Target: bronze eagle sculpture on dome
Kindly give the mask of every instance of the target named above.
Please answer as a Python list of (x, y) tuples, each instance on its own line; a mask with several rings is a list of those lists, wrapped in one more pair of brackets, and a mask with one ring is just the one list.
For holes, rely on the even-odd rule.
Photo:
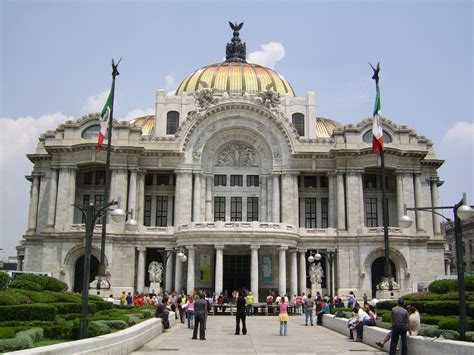
[(229, 21), (229, 24), (230, 26), (233, 31), (237, 31), (238, 33), (242, 27), (244, 23), (245, 22), (243, 22), (239, 24), (238, 25), (236, 21), (234, 25), (233, 23)]
[(229, 21), (230, 26), (233, 31), (233, 38), (231, 39), (231, 43), (227, 43), (226, 50), (226, 62), (246, 62), (246, 47), (245, 43), (242, 43), (239, 36), (239, 32), (243, 26), (245, 22), (238, 24), (238, 22), (233, 23)]

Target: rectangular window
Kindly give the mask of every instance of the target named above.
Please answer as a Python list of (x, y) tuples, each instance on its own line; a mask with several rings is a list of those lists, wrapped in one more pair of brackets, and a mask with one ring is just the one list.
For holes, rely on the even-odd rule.
[[(83, 204), (84, 206), (88, 206), (90, 203), (90, 196), (89, 194), (85, 194), (84, 196), (83, 194)], [(82, 222), (80, 223), (86, 223), (86, 218), (82, 214), (81, 212), (82, 218)]]
[(84, 185), (92, 185), (93, 177), (93, 172), (91, 171), (89, 172), (85, 172), (84, 175)]
[(240, 197), (231, 197), (231, 221), (242, 221), (242, 198)]
[(231, 181), (230, 179), (231, 185), (232, 186), (243, 186), (243, 176), (241, 175), (231, 175)]
[[(104, 195), (99, 194), (94, 196), (94, 203), (96, 207), (102, 205), (104, 202)], [(103, 217), (101, 217), (97, 222), (97, 224), (102, 224), (103, 222)]]
[(226, 186), (226, 175), (214, 175), (214, 186)]
[(304, 187), (314, 187), (315, 189), (317, 182), (317, 177), (315, 176), (304, 176)]
[(377, 187), (377, 175), (375, 174), (365, 174), (364, 177), (364, 186), (365, 188), (369, 188), (376, 189)]
[(305, 198), (305, 228), (316, 228), (316, 198)]
[(167, 226), (168, 212), (168, 196), (157, 196), (156, 199), (156, 226), (158, 226), (162, 227)]
[(153, 180), (154, 174), (146, 174), (145, 177), (145, 186), (152, 186), (153, 184)]
[(323, 188), (328, 188), (328, 177), (326, 176), (320, 176), (320, 187)]
[(250, 187), (258, 187), (259, 185), (259, 176), (257, 175), (247, 175), (247, 186)]
[(328, 228), (328, 198), (322, 198), (321, 201), (321, 228)]
[(366, 198), (365, 206), (366, 208), (366, 226), (369, 227), (377, 227), (378, 223), (377, 222), (377, 199), (375, 198)]
[(214, 198), (214, 220), (217, 221), (225, 221), (225, 197), (221, 197), (217, 196), (215, 197)]
[(247, 200), (247, 221), (251, 222), (252, 221), (258, 221), (258, 197), (248, 197)]
[(95, 173), (95, 185), (103, 185), (105, 184), (105, 180), (106, 172), (105, 170), (97, 170)]
[(144, 226), (151, 226), (151, 214), (152, 204), (152, 200), (150, 195), (146, 195), (145, 197), (144, 210)]
[(167, 174), (157, 174), (157, 185), (160, 186), (169, 186), (169, 175)]

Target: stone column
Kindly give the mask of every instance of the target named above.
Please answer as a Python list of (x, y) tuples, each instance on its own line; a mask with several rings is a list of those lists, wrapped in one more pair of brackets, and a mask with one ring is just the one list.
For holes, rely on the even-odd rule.
[(328, 227), (331, 228), (336, 228), (336, 213), (335, 209), (336, 203), (335, 202), (334, 196), (336, 185), (336, 178), (335, 174), (329, 172), (328, 177)]
[(224, 246), (222, 245), (215, 245), (216, 253), (215, 264), (216, 262), (215, 269), (215, 291), (216, 295), (221, 295), (219, 294), (223, 292), (223, 254)]
[(272, 186), (273, 184), (273, 197), (272, 216), (272, 222), (277, 223), (281, 222), (280, 221), (280, 192), (279, 175), (275, 173), (272, 177), (273, 181)]
[[(397, 171), (396, 176), (396, 186), (397, 206), (397, 210), (398, 218), (404, 214), (404, 209), (403, 188), (403, 178), (401, 173)], [(407, 206), (410, 207), (412, 206)]]
[(297, 283), (298, 285), (297, 277), (298, 279), (297, 272), (297, 250), (295, 249), (291, 249), (290, 251), (289, 249), (290, 263), (290, 273), (291, 277), (290, 286), (290, 292), (289, 297), (290, 301), (293, 295), (297, 294)]
[(293, 178), (292, 174), (284, 173), (286, 174), (282, 174), (282, 207), (281, 205), (282, 223), (293, 224), (294, 220), (293, 215), (295, 208), (293, 205), (294, 193), (293, 189), (294, 189), (292, 178)]
[[(422, 199), (421, 179), (419, 173), (415, 173), (415, 203), (417, 208), (418, 208), (423, 206)], [(420, 211), (416, 211), (416, 226), (418, 231), (423, 231), (424, 229), (424, 223), (423, 219), (426, 212)]]
[(27, 233), (33, 233), (36, 231), (37, 221), (38, 207), (39, 195), (40, 175), (33, 175), (33, 178), (31, 190), (31, 194), (29, 210), (28, 229)]
[(144, 247), (137, 247), (138, 254), (137, 275), (137, 292), (141, 292), (140, 293), (144, 292), (145, 278), (145, 270), (146, 252), (146, 248)]
[(72, 206), (75, 202), (76, 176), (75, 168), (71, 167), (64, 167), (59, 170), (59, 176), (57, 196), (56, 221), (55, 226), (55, 230), (59, 232), (65, 231), (69, 231), (74, 217), (74, 207)]
[(172, 277), (173, 273), (173, 254), (171, 250), (167, 249), (166, 252), (167, 257), (166, 264), (166, 284), (164, 288), (165, 290), (169, 292), (173, 291), (172, 283), (173, 283)]
[(128, 210), (131, 211), (133, 210), (133, 219), (137, 219), (136, 194), (137, 196), (137, 171), (136, 169), (132, 169), (131, 171), (130, 169), (129, 191), (128, 196)]
[(305, 249), (299, 249), (299, 259), (300, 257), (299, 264), (299, 292), (300, 294), (305, 293), (307, 292), (306, 277), (306, 254), (307, 250)]
[(271, 174), (267, 179), (267, 216), (266, 221), (271, 222), (273, 221), (272, 206), (272, 187), (273, 189), (272, 183), (272, 179)]
[(339, 230), (346, 230), (345, 215), (345, 203), (344, 180), (344, 174), (338, 171), (337, 176), (337, 226)]
[(192, 173), (188, 171), (176, 171), (176, 184), (175, 207), (175, 225), (186, 224), (191, 221), (191, 208), (192, 186)]
[(177, 257), (175, 257), (175, 289), (179, 294), (182, 289), (182, 276), (183, 262)]
[(295, 174), (292, 180), (293, 180), (293, 210), (294, 208), (293, 215), (293, 224), (297, 227), (299, 227), (299, 198), (298, 179), (299, 175)]
[(187, 246), (188, 251), (187, 268), (187, 293), (190, 294), (194, 291), (195, 287), (195, 247), (193, 246)]
[(259, 245), (252, 245), (250, 246), (251, 252), (251, 287), (250, 287), (254, 300), (254, 302), (258, 303), (259, 289), (259, 255), (258, 251), (260, 247)]
[(354, 232), (359, 228), (365, 225), (364, 220), (363, 198), (362, 181), (362, 173), (358, 171), (351, 171), (346, 174), (347, 184), (349, 187), (347, 191), (346, 199), (348, 206), (348, 213), (347, 217), (348, 223), (348, 229)]
[[(435, 180), (431, 180), (431, 197), (432, 207), (438, 207), (440, 206), (439, 202), (438, 185), (438, 181), (436, 178)], [(433, 213), (432, 215), (433, 221), (433, 229), (435, 237), (439, 237), (441, 233), (440, 224), (440, 216), (437, 215)]]
[(286, 293), (286, 250), (289, 248), (287, 247), (281, 246), (283, 247), (278, 248), (279, 252), (279, 291), (280, 295), (285, 295)]
[(201, 174), (199, 173), (194, 173), (194, 182), (193, 203), (193, 221), (196, 222), (200, 222), (201, 218), (200, 219), (201, 211)]
[[(120, 204), (119, 208), (126, 210), (127, 186), (128, 170), (121, 168), (111, 168), (111, 185), (110, 192), (109, 201), (114, 200), (120, 200)], [(109, 224), (111, 219), (107, 217), (107, 223)]]
[(57, 196), (57, 188), (58, 174), (58, 170), (56, 169), (52, 169), (49, 184), (49, 190), (50, 194), (49, 197), (49, 201), (47, 221), (47, 228), (51, 229), (54, 227), (56, 210)]
[(268, 199), (267, 196), (267, 177), (265, 176), (261, 176), (260, 179), (260, 190), (261, 194), (260, 201), (261, 199), (260, 206), (260, 212), (259, 221), (265, 222), (268, 221), (267, 214)]
[(144, 208), (145, 186), (145, 173), (144, 171), (140, 171), (139, 173), (138, 171), (138, 182), (136, 203), (136, 207), (135, 218), (137, 221), (139, 225), (143, 226), (144, 220)]
[(206, 186), (205, 207), (205, 220), (209, 222), (214, 220), (212, 210), (212, 195), (213, 177), (211, 176), (207, 176), (205, 180), (206, 182)]

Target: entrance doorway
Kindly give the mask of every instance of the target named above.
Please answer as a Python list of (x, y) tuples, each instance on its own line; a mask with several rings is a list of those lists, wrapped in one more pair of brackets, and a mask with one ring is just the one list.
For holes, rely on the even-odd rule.
[(233, 290), (239, 290), (242, 288), (250, 289), (250, 255), (223, 255), (223, 289), (227, 291), (228, 296), (231, 297)]
[[(381, 282), (384, 272), (385, 257), (378, 257), (373, 263), (371, 269), (372, 294), (372, 297), (375, 297), (377, 289), (377, 285)], [(397, 281), (395, 270), (395, 265), (392, 260), (390, 260), (391, 272), (393, 276), (395, 281)]]
[[(84, 275), (84, 255), (79, 257), (75, 265), (74, 283), (74, 287), (73, 292), (82, 292), (83, 283)], [(92, 282), (98, 274), (98, 270), (99, 262), (95, 256), (91, 255), (90, 272), (90, 282)]]

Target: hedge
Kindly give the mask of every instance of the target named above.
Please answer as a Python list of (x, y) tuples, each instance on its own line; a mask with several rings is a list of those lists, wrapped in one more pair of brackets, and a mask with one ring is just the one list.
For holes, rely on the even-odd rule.
[(42, 291), (42, 289), (41, 285), (35, 282), (30, 281), (26, 280), (15, 279), (10, 283), (9, 287), (11, 288), (28, 290), (35, 291)]
[(13, 289), (7, 288), (9, 289), (1, 290), (0, 293), (0, 306), (7, 305), (15, 305), (27, 303), (31, 303), (30, 299), (26, 296), (20, 293)]
[(11, 280), (10, 276), (6, 273), (4, 272), (0, 272), (0, 290), (5, 289), (7, 287)]
[(113, 305), (111, 302), (103, 301), (104, 300), (99, 301), (95, 301), (91, 302), (90, 298), (89, 301), (89, 305), (94, 304), (97, 310), (100, 311), (109, 310), (113, 309)]
[(49, 293), (38, 291), (34, 291), (18, 289), (13, 290), (19, 294), (26, 296), (29, 300), (28, 303), (51, 303), (58, 302), (54, 293)]
[(57, 291), (55, 292), (66, 291), (67, 289), (67, 284), (59, 280), (52, 277), (47, 276), (43, 276), (32, 274), (21, 274), (16, 276), (14, 280), (29, 281), (38, 284), (42, 290)]
[(19, 350), (31, 348), (34, 342), (41, 340), (43, 337), (43, 329), (39, 328), (32, 328), (32, 329), (21, 331), (17, 333), (14, 338), (6, 339), (0, 339), (0, 352), (6, 352)]
[(3, 321), (14, 320), (24, 321), (37, 320), (50, 321), (54, 320), (57, 312), (56, 308), (54, 306), (42, 304), (23, 304), (25, 305), (0, 306), (0, 319), (5, 320)]
[[(55, 308), (57, 309), (57, 313), (59, 314), (80, 313), (81, 313), (82, 309), (82, 304), (80, 303), (53, 303), (49, 305), (56, 307)], [(97, 308), (95, 303), (90, 302), (88, 305), (88, 312), (89, 314), (93, 314), (95, 313)]]
[[(458, 291), (458, 283), (457, 279), (443, 279), (441, 280), (436, 280), (430, 283), (428, 287), (429, 291), (435, 293), (444, 294), (450, 291)], [(465, 285), (465, 291), (474, 291), (474, 275), (464, 275)]]

